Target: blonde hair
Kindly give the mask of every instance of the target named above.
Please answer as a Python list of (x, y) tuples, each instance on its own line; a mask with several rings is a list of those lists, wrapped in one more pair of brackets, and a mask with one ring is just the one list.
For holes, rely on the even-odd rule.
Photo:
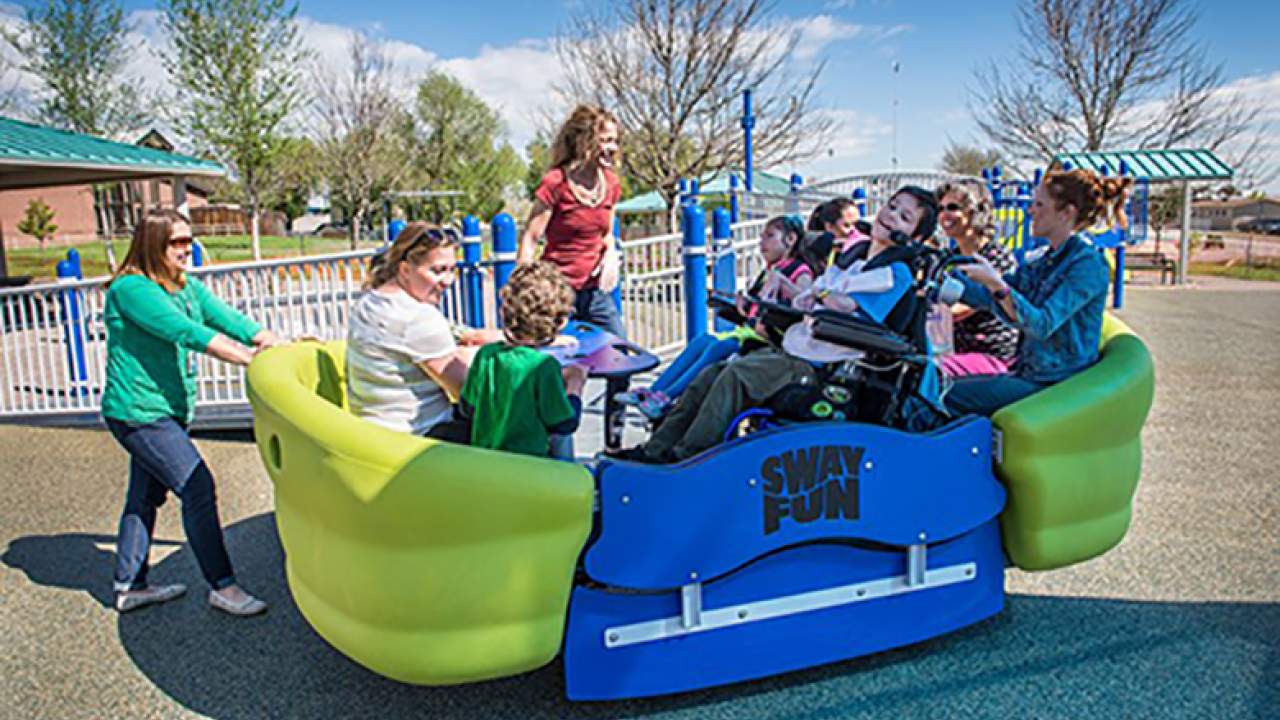
[(573, 111), (559, 129), (551, 147), (550, 168), (562, 168), (585, 161), (592, 152), (596, 137), (606, 123), (613, 123), (621, 134), (621, 129), (616, 117), (608, 111), (596, 105), (580, 104)]
[(191, 224), (185, 216), (173, 209), (164, 209), (150, 211), (136, 226), (131, 244), (122, 263), (108, 283), (126, 274), (141, 274), (171, 292), (175, 292), (185, 286), (185, 271), (181, 268), (176, 268), (168, 261), (167, 250), (173, 234), (173, 228), (178, 223)]
[(1076, 230), (1092, 226), (1100, 220), (1106, 220), (1122, 228), (1127, 228), (1129, 223), (1124, 207), (1125, 195), (1134, 182), (1130, 177), (1101, 177), (1093, 171), (1082, 169), (1067, 170), (1054, 169), (1047, 172), (1042, 182), (1059, 209), (1071, 204), (1077, 211)]
[(969, 216), (969, 226), (975, 229), (984, 240), (994, 239), (996, 230), (993, 197), (984, 183), (968, 180), (946, 181), (936, 189), (935, 193), (940, 211), (945, 196), (955, 193), (961, 196)]
[(551, 263), (539, 261), (518, 266), (500, 292), (502, 319), (507, 332), (513, 340), (537, 346), (551, 342), (568, 320), (573, 310), (574, 292), (560, 270)]
[(415, 266), (421, 264), (432, 251), (438, 248), (452, 246), (458, 244), (454, 229), (421, 222), (414, 222), (406, 225), (397, 236), (390, 248), (371, 259), (368, 275), (363, 288), (368, 290), (385, 284), (396, 277), (401, 263), (407, 262)]

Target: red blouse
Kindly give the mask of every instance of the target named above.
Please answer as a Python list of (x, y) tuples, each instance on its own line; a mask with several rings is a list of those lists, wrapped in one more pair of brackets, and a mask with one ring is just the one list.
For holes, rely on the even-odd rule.
[(593, 275), (602, 258), (605, 248), (602, 238), (611, 234), (610, 221), (613, 209), (620, 199), (621, 189), (617, 176), (607, 168), (604, 172), (606, 190), (604, 198), (600, 204), (594, 207), (583, 205), (570, 188), (565, 171), (554, 167), (544, 175), (534, 196), (553, 211), (545, 231), (546, 245), (542, 259), (555, 264), (562, 272), (575, 290), (595, 288), (598, 280)]

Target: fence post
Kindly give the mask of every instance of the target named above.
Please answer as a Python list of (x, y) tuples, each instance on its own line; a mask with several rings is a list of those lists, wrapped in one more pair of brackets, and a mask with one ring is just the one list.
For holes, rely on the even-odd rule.
[[(732, 295), (736, 292), (736, 255), (733, 247), (731, 214), (723, 206), (714, 210), (712, 217), (712, 245), (714, 250), (713, 287), (717, 294)], [(733, 324), (717, 317), (715, 323), (716, 332), (725, 332), (733, 329)]]
[(621, 245), (621, 222), (619, 217), (615, 213), (613, 221), (611, 242), (618, 255), (618, 277), (617, 282), (611, 294), (613, 300), (616, 308), (620, 314), (622, 311), (622, 292), (623, 278), (625, 271), (625, 255)]
[(853, 190), (851, 194), (851, 198), (854, 202), (859, 214), (859, 218), (865, 218), (867, 214), (867, 195), (864, 188), (858, 187)]
[(501, 307), (500, 292), (505, 285), (514, 269), (517, 253), (516, 225), (513, 216), (504, 212), (495, 216), (491, 223), (493, 252), (494, 272), (495, 312), (498, 325), (502, 325), (500, 311)]
[[(64, 336), (70, 387), (69, 394), (83, 395), (88, 392), (88, 384), (80, 303), (76, 288), (67, 288), (61, 291), (61, 315), (64, 326)], [(55, 269), (58, 284), (72, 284), (82, 278), (79, 253), (73, 248), (68, 251), (66, 259), (58, 262)]]
[(797, 173), (792, 173), (790, 177), (790, 187), (785, 212), (788, 214), (798, 214), (800, 211), (800, 205), (799, 194), (803, 184), (803, 178)]
[(695, 199), (682, 208), (682, 216), (684, 271), (684, 284), (686, 309), (686, 339), (690, 342), (707, 332), (707, 270), (706, 219), (705, 212)]
[(752, 132), (755, 122), (755, 118), (752, 111), (752, 91), (748, 89), (743, 91), (743, 116), (741, 122), (741, 126), (744, 132), (744, 179), (746, 192), (750, 193), (754, 191), (753, 178), (753, 159)]
[(730, 214), (731, 222), (737, 224), (740, 220), (740, 190), (739, 186), (740, 182), (737, 174), (731, 174), (729, 178), (729, 196)]
[(463, 285), (464, 295), (463, 306), (465, 323), (472, 327), (479, 328), (484, 326), (483, 275), (481, 267), (482, 253), (482, 234), (480, 222), (476, 216), (468, 214), (463, 219), (462, 245), (463, 255)]

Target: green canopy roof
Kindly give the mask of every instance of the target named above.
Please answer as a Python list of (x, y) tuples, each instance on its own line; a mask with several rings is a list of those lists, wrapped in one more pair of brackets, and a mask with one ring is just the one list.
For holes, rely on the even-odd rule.
[(1156, 182), (1183, 180), (1211, 180), (1230, 179), (1234, 173), (1233, 169), (1216, 156), (1212, 151), (1204, 149), (1170, 149), (1164, 150), (1104, 151), (1069, 153), (1060, 153), (1054, 157), (1054, 164), (1070, 163), (1073, 167), (1101, 171), (1105, 168), (1112, 173), (1118, 173), (1123, 162), (1132, 177)]
[(204, 176), (220, 176), (226, 174), (218, 163), (146, 147), (111, 141), (96, 137), (28, 123), (0, 116), (0, 189), (13, 189), (127, 180), (179, 175)]
[[(627, 199), (616, 206), (616, 211), (621, 214), (666, 212), (667, 208), (661, 194), (657, 190)], [(786, 195), (790, 190), (790, 180), (765, 172), (753, 171), (753, 188), (755, 192), (773, 195)], [(742, 188), (741, 171), (728, 170), (718, 173), (709, 173), (700, 178), (700, 194), (727, 194), (729, 190), (729, 176), (737, 174), (740, 181), (739, 188)]]

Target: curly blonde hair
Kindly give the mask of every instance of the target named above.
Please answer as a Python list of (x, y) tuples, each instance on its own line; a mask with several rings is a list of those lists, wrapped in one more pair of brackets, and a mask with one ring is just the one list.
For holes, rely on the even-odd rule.
[(513, 340), (526, 344), (540, 346), (552, 342), (572, 314), (574, 302), (574, 292), (560, 270), (553, 264), (541, 261), (517, 266), (500, 293), (502, 318), (506, 331)]
[(615, 115), (596, 105), (582, 104), (577, 106), (559, 129), (551, 147), (551, 168), (562, 168), (585, 161), (593, 151), (597, 135), (606, 123), (613, 123), (617, 129), (621, 141), (621, 127)]
[(935, 190), (935, 197), (940, 205), (946, 195), (954, 193), (962, 196), (964, 205), (969, 216), (969, 225), (976, 230), (984, 240), (994, 239), (996, 229), (995, 225), (994, 202), (990, 191), (986, 185), (980, 182), (966, 180), (946, 181)]

